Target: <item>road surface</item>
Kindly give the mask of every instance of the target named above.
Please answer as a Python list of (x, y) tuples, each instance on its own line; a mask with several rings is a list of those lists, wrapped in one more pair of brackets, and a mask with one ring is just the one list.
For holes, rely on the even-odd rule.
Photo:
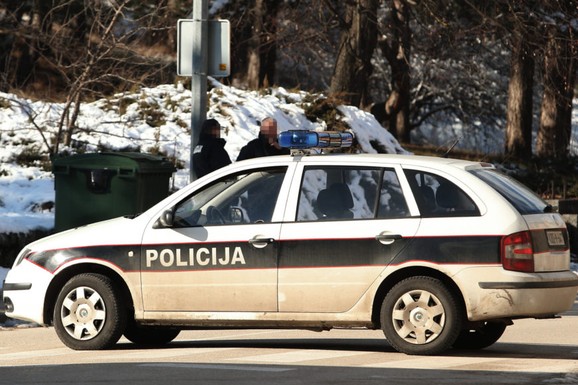
[(435, 385), (452, 384), (458, 385), (477, 384), (530, 384), (535, 385), (578, 384), (578, 311), (572, 310), (559, 319), (516, 321), (498, 342), (489, 348), (477, 351), (453, 350), (444, 355), (432, 357), (410, 356), (396, 352), (387, 343), (380, 331), (354, 330), (334, 330), (327, 332), (266, 330), (185, 331), (172, 343), (163, 348), (140, 349), (123, 338), (115, 348), (105, 351), (73, 351), (61, 344), (52, 328), (8, 328), (0, 330), (0, 384), (164, 384), (282, 384), (395, 384)]

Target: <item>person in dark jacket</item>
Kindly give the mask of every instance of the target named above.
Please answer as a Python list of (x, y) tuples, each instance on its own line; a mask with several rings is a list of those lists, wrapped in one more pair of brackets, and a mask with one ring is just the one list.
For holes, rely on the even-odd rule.
[(193, 153), (193, 169), (197, 178), (199, 178), (207, 174), (231, 163), (230, 157), (224, 148), (226, 141), (220, 137), (220, 133), (221, 127), (218, 121), (214, 119), (206, 119), (202, 126), (198, 144), (195, 147)]
[(237, 158), (237, 161), (253, 158), (274, 155), (286, 155), (290, 153), (289, 149), (280, 147), (280, 146), (277, 140), (277, 121), (273, 118), (269, 117), (264, 119), (261, 123), (260, 133), (259, 133), (258, 138), (252, 140), (242, 147)]

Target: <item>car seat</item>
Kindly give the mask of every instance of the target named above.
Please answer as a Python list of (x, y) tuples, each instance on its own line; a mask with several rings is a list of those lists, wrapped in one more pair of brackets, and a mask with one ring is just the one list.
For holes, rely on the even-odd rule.
[(439, 207), (450, 210), (453, 210), (457, 208), (460, 202), (460, 198), (459, 193), (456, 186), (450, 183), (443, 183), (437, 188), (436, 195), (436, 202)]
[(437, 209), (436, 202), (436, 198), (435, 194), (433, 190), (430, 186), (424, 185), (418, 188), (418, 192), (416, 195), (416, 199), (418, 203), (419, 208), (423, 215), (428, 215), (433, 213)]
[(343, 183), (334, 183), (328, 188), (320, 191), (317, 198), (317, 207), (323, 215), (323, 218), (332, 219), (344, 219), (353, 218), (353, 212), (349, 209), (353, 208), (353, 199), (349, 187)]

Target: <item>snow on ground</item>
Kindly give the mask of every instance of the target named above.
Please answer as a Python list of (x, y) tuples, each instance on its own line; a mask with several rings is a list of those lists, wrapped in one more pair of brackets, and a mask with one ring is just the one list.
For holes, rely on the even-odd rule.
[[(109, 100), (102, 100), (82, 105), (73, 142), (84, 144), (86, 152), (96, 152), (103, 148), (110, 150), (139, 150), (143, 152), (159, 151), (169, 157), (174, 157), (184, 168), (175, 173), (173, 185), (179, 189), (189, 182), (191, 92), (180, 84), (145, 88), (134, 94), (127, 93), (116, 95)], [(0, 93), (0, 218), (0, 233), (25, 232), (36, 228), (51, 229), (54, 224), (54, 210), (43, 209), (43, 203), (54, 201), (54, 180), (51, 172), (40, 167), (23, 167), (17, 163), (18, 158), (31, 154), (48, 155), (48, 149), (44, 142), (55, 138), (64, 104), (33, 101), (8, 94)], [(305, 117), (302, 105), (306, 92), (290, 92), (282, 88), (273, 89), (267, 94), (255, 91), (242, 91), (213, 81), (214, 88), (209, 92), (209, 110), (206, 117), (218, 119), (223, 129), (222, 137), (227, 141), (226, 149), (232, 160), (236, 159), (238, 152), (245, 143), (257, 136), (259, 129), (258, 122), (270, 115), (277, 119), (280, 132), (291, 129), (327, 130), (325, 122), (311, 122)], [(343, 120), (350, 124), (364, 152), (375, 152), (369, 141), (375, 141), (392, 153), (406, 152), (389, 133), (381, 127), (371, 114), (352, 107), (342, 106)], [(60, 151), (76, 152), (71, 148), (64, 148)]]

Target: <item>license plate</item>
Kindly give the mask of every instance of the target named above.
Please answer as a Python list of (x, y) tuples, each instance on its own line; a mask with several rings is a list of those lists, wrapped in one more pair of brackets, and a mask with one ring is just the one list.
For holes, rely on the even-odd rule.
[(563, 237), (562, 231), (547, 231), (546, 234), (547, 234), (548, 244), (550, 246), (564, 246), (565, 244), (564, 235)]

